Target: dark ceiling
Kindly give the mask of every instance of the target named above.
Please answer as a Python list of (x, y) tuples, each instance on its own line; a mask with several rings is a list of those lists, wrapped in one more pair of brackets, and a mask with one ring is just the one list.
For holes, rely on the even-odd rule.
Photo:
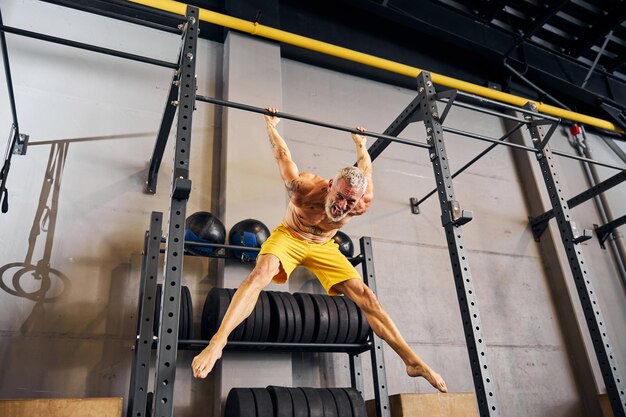
[[(330, 43), (478, 84), (495, 88), (612, 121), (626, 130), (626, 4), (624, 0), (358, 0), (189, 0), (190, 4)], [(411, 88), (415, 88), (415, 80), (283, 44), (283, 56), (342, 71)], [(176, 26), (176, 19), (123, 0), (44, 0), (53, 3), (94, 12), (98, 11)], [(204, 37), (223, 42), (225, 29), (204, 23), (201, 27)]]

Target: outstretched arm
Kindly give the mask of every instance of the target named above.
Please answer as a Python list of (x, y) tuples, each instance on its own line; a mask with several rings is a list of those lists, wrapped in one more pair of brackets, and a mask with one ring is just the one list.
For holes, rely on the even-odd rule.
[[(373, 197), (372, 165), (372, 162), (366, 146), (367, 137), (363, 135), (352, 133), (352, 138), (356, 146), (357, 158), (357, 165), (364, 173), (368, 180), (366, 189), (362, 201), (368, 207)], [(355, 129), (361, 132), (366, 132), (365, 128), (360, 126)]]
[[(264, 117), (267, 130), (272, 147), (273, 153), (278, 165), (281, 177), (284, 182), (290, 197), (299, 191), (304, 191), (303, 188), (306, 188), (307, 182), (302, 179), (297, 166), (293, 161), (287, 144), (277, 131), (276, 127), (280, 121), (280, 118), (276, 116), (265, 115)], [(277, 113), (277, 108), (269, 107), (266, 109), (271, 113)]]

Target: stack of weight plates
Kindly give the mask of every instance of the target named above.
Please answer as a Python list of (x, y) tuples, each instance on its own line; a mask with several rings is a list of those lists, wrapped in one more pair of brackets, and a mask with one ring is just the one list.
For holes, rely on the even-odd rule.
[[(229, 340), (286, 343), (356, 344), (354, 343), (365, 343), (370, 331), (370, 327), (362, 312), (353, 301), (343, 296), (332, 296), (315, 294), (262, 291), (253, 312), (229, 335)], [(208, 341), (218, 329), (235, 292), (235, 289), (213, 288), (206, 297), (202, 315), (201, 338)]]
[[(193, 339), (193, 307), (190, 292), (187, 286), (182, 286), (181, 291), (178, 338), (182, 340)], [(162, 284), (157, 284), (155, 303), (155, 311), (153, 323), (153, 334), (158, 337), (158, 333), (160, 317), (160, 313), (162, 293)]]
[(272, 386), (265, 388), (232, 388), (228, 395), (224, 412), (224, 417), (367, 417), (365, 403), (360, 393), (352, 388), (293, 388)]

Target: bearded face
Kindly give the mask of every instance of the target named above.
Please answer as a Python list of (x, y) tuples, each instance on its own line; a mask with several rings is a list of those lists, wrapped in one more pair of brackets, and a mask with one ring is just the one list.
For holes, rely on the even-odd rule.
[(329, 191), (325, 203), (325, 211), (327, 216), (334, 222), (338, 222), (345, 218), (356, 205), (363, 196), (364, 192), (361, 188), (353, 187), (342, 178), (337, 181), (329, 180)]

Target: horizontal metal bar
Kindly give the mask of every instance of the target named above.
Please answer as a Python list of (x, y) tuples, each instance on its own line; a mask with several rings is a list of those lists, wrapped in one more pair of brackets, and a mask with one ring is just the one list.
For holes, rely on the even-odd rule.
[(328, 123), (280, 112), (274, 113), (269, 113), (266, 109), (262, 108), (234, 102), (215, 98), (197, 95), (196, 100), (210, 103), (239, 109), (268, 115), (274, 115), (282, 118), (333, 129), (377, 138), (424, 148), (429, 150), (430, 146), (428, 144), (419, 142), (413, 140), (376, 133), (368, 131), (361, 132), (353, 128)]
[(455, 128), (445, 127), (442, 126), (442, 130), (447, 132), (469, 137), (471, 138), (489, 142), (499, 144), (505, 146), (532, 152), (534, 153), (538, 151), (534, 148), (516, 144), (515, 143), (503, 142), (497, 139), (495, 139), (481, 135), (456, 129)]
[[(371, 342), (360, 344), (331, 344), (309, 343), (285, 343), (263, 342), (228, 341), (225, 350), (230, 351), (266, 351), (315, 352), (343, 352), (356, 354), (364, 352), (371, 348)], [(199, 350), (203, 349), (207, 346), (209, 341), (205, 340), (183, 340), (178, 340), (178, 345), (180, 349), (193, 350)], [(153, 347), (156, 346), (157, 339), (153, 337)]]
[[(239, 246), (233, 245), (204, 242), (199, 242), (187, 240), (184, 243), (185, 246), (211, 247), (216, 248), (222, 248), (239, 250), (254, 251), (260, 251), (260, 248), (243, 246)], [(162, 237), (161, 239), (161, 243), (166, 243), (166, 239)]]
[[(521, 123), (529, 123), (528, 120), (518, 118), (514, 116), (509, 115), (505, 113), (501, 113), (478, 106), (456, 100), (453, 105), (458, 107), (470, 109), (478, 112), (494, 116), (499, 118), (506, 119), (514, 121)], [(447, 102), (448, 100), (437, 99), (442, 102)]]
[[(497, 101), (484, 97), (462, 91), (458, 91), (458, 96), (470, 99), (475, 100), (482, 103), (487, 103), (503, 108), (511, 110), (541, 118), (554, 121), (560, 121), (560, 118), (548, 115), (544, 113), (539, 113), (532, 111), (516, 106), (504, 103)], [(532, 100), (527, 100), (530, 102), (535, 102)]]
[(626, 170), (626, 166), (617, 166), (603, 162), (598, 161), (591, 159), (582, 157), (575, 155), (562, 152), (554, 150), (551, 150), (553, 154), (572, 159), (574, 159), (590, 163), (597, 165), (622, 171)]
[[(626, 179), (626, 171), (623, 171), (603, 181), (575, 196), (567, 201), (567, 205), (571, 209), (593, 198), (611, 188), (625, 181)], [(554, 217), (554, 211), (551, 209), (533, 219), (531, 224), (534, 225), (544, 222)]]
[(2, 25), (0, 25), (0, 31), (45, 41), (59, 44), (76, 48), (104, 54), (154, 65), (174, 69), (178, 69), (178, 64), (168, 62), (110, 49), (56, 37)]

